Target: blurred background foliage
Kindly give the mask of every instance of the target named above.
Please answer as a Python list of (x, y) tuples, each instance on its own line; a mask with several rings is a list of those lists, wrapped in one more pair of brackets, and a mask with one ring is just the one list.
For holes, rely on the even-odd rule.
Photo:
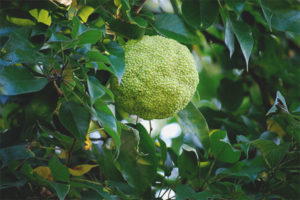
[[(1, 162), (0, 183), (0, 199), (194, 199), (299, 199), (300, 88), (300, 0), (103, 0), (5, 0), (0, 2), (0, 155)], [(125, 66), (122, 46), (130, 39), (139, 39), (144, 35), (161, 35), (176, 40), (189, 48), (195, 57), (200, 81), (193, 99), (186, 108), (171, 118), (149, 122), (118, 111), (114, 105), (114, 94), (109, 90), (111, 76), (121, 79)]]

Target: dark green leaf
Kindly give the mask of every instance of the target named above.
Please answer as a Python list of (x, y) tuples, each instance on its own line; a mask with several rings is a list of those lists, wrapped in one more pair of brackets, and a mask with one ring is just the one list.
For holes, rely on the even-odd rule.
[(97, 101), (94, 106), (95, 106), (95, 116), (99, 121), (107, 132), (114, 140), (115, 143), (118, 149), (119, 149), (120, 145), (120, 131), (117, 123), (118, 123), (116, 119), (107, 105), (100, 101)]
[(77, 36), (82, 34), (87, 28), (87, 27), (82, 24), (77, 16), (72, 19), (73, 24), (73, 28), (71, 34), (71, 36), (73, 39), (77, 37)]
[(287, 151), (288, 151), (289, 145), (288, 143), (283, 144), (278, 146), (274, 142), (267, 140), (262, 139), (258, 139), (252, 142), (251, 142), (262, 154), (267, 165), (271, 168), (275, 167), (284, 157)]
[(183, 145), (182, 152), (178, 158), (178, 163), (179, 173), (182, 178), (185, 178), (190, 179), (195, 178), (198, 174), (199, 170), (198, 165), (198, 161), (197, 157), (196, 150), (188, 146), (184, 146)]
[(85, 137), (88, 131), (88, 129), (90, 121), (90, 116), (89, 112), (86, 108), (81, 105), (74, 102), (70, 102), (64, 101), (66, 102), (63, 102), (60, 108), (58, 117), (60, 121), (66, 129), (72, 133), (75, 138), (82, 142), (85, 140)]
[(155, 16), (155, 27), (159, 33), (163, 34), (167, 37), (171, 38), (183, 43), (192, 44), (196, 42), (198, 42), (198, 40), (193, 34), (186, 26), (182, 20), (177, 15), (173, 14), (159, 14)]
[(229, 79), (225, 78), (223, 79), (222, 79), (219, 85), (218, 91), (218, 95), (221, 101), (223, 107), (229, 110), (234, 111), (240, 106), (242, 102), (244, 97), (244, 93), (243, 86), (241, 81), (233, 81)]
[(109, 23), (109, 25), (110, 29), (115, 32), (127, 38), (133, 39), (137, 39), (141, 38), (144, 34), (145, 33), (145, 29), (138, 26), (139, 25), (133, 24), (129, 24), (131, 23), (124, 22), (120, 20), (114, 20)]
[(74, 180), (70, 182), (71, 187), (78, 188), (87, 188), (91, 189), (95, 191), (99, 194), (106, 200), (116, 200), (115, 196), (111, 195), (105, 191), (105, 190), (101, 184), (97, 182), (87, 180), (83, 179), (72, 179)]
[(107, 57), (107, 56), (104, 55), (98, 51), (88, 51), (86, 55), (90, 62), (91, 61), (100, 62), (109, 63), (109, 61)]
[(182, 129), (185, 134), (193, 134), (197, 136), (205, 149), (208, 149), (210, 145), (209, 142), (209, 132), (207, 124), (205, 119), (199, 110), (190, 102), (185, 108), (185, 109), (179, 112), (178, 115), (178, 120), (180, 123), (182, 127)]
[(233, 163), (237, 162), (240, 158), (241, 154), (241, 152), (237, 150), (232, 147), (228, 138), (227, 135), (226, 131), (219, 130), (215, 130), (210, 133), (210, 143), (211, 151), (213, 155), (216, 159), (220, 161), (229, 163)]
[[(139, 142), (138, 134), (132, 128), (124, 127), (122, 128), (121, 141), (120, 154), (118, 160), (123, 177), (128, 183), (131, 187), (135, 188), (138, 193), (142, 193), (147, 189), (151, 187), (152, 182), (155, 177), (156, 170), (157, 164), (153, 142), (150, 137), (141, 125), (137, 125), (140, 133), (140, 140)], [(140, 142), (140, 146), (138, 143)], [(141, 149), (141, 151), (137, 150)]]
[(242, 11), (245, 4), (245, 1), (243, 0), (225, 0), (225, 1), (232, 10), (239, 16), (241, 12)]
[(248, 64), (251, 53), (253, 48), (254, 42), (251, 29), (249, 25), (242, 21), (236, 20), (236, 17), (232, 15), (231, 14), (229, 18), (232, 26), (233, 31), (235, 34), (242, 50), (242, 52), (245, 58), (247, 69), (248, 71)]
[(147, 21), (145, 20), (141, 17), (140, 16), (134, 17), (131, 15), (131, 6), (129, 0), (121, 0), (122, 6), (122, 8), (121, 6), (124, 15), (127, 20), (128, 21), (133, 24), (135, 24), (142, 28), (146, 28), (147, 24)]
[(205, 200), (212, 196), (213, 195), (209, 192), (201, 192), (197, 193), (190, 187), (186, 185), (178, 184), (180, 185), (177, 185), (175, 190), (176, 196), (176, 200), (188, 200), (186, 199), (193, 200)]
[(32, 151), (27, 148), (26, 149), (26, 145), (15, 145), (17, 146), (12, 146), (0, 149), (0, 156), (2, 163), (2, 167), (5, 167), (9, 161), (16, 160), (21, 160), (30, 158), (35, 156), (35, 155)]
[(216, 19), (217, 15), (218, 17), (219, 9), (218, 0), (184, 0), (182, 4), (182, 10), (183, 16), (186, 22), (191, 25), (201, 29), (205, 29), (212, 25)]
[(49, 81), (45, 78), (39, 77), (35, 77), (32, 73), (25, 68), (23, 67), (10, 66), (8, 67), (0, 67), (0, 94), (3, 95), (16, 95), (28, 93), (35, 92), (39, 91), (45, 87), (48, 82)]
[(78, 43), (77, 43), (78, 45), (89, 44), (95, 44), (102, 35), (102, 32), (100, 30), (96, 29), (92, 29), (84, 31), (81, 35), (79, 35), (78, 39)]
[(106, 45), (107, 49), (107, 50), (110, 54), (109, 53), (108, 59), (110, 63), (112, 70), (113, 71), (115, 76), (118, 78), (119, 82), (120, 82), (122, 77), (125, 70), (125, 61), (124, 52), (121, 46), (118, 44), (114, 42), (110, 42), (110, 43)]
[(51, 171), (52, 178), (56, 181), (69, 182), (69, 176), (70, 178), (69, 172), (67, 167), (62, 164), (59, 160), (57, 156), (54, 156), (49, 162), (49, 167)]
[(87, 80), (89, 93), (91, 97), (91, 102), (94, 103), (96, 99), (102, 97), (105, 93), (105, 88), (99, 81), (99, 80), (92, 76), (88, 76), (88, 79)]
[(50, 185), (53, 187), (56, 192), (58, 196), (59, 200), (64, 200), (68, 193), (70, 189), (70, 185), (62, 184), (63, 183), (50, 182), (49, 180)]

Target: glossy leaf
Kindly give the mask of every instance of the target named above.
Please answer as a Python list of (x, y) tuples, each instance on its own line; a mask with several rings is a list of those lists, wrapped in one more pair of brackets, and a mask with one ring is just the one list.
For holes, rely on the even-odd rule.
[(74, 176), (81, 176), (87, 173), (93, 168), (99, 166), (97, 165), (93, 165), (85, 164), (81, 164), (83, 165), (78, 165), (74, 167), (70, 168), (68, 168), (69, 173)]
[(106, 46), (107, 48), (108, 53), (109, 51), (108, 59), (110, 63), (112, 70), (113, 71), (115, 76), (118, 78), (119, 82), (120, 82), (122, 77), (125, 70), (125, 59), (124, 52), (122, 48), (119, 44), (112, 42), (111, 42)]
[(209, 192), (201, 192), (197, 193), (190, 187), (186, 185), (179, 184), (176, 188), (175, 190), (176, 194), (176, 200), (187, 200), (185, 199), (194, 200), (198, 200), (202, 199), (204, 200), (209, 199), (207, 198), (214, 196)]
[(230, 53), (230, 57), (232, 57), (233, 54), (235, 49), (234, 40), (234, 35), (232, 26), (231, 22), (227, 17), (226, 21), (225, 36), (225, 43), (227, 47), (228, 48)]
[(248, 71), (248, 64), (251, 53), (253, 48), (254, 42), (251, 29), (250, 26), (243, 22), (238, 20), (232, 15), (229, 17), (232, 27), (234, 33), (239, 43), (246, 62), (246, 67)]
[(167, 37), (177, 40), (177, 41), (189, 44), (196, 42), (197, 42), (198, 39), (194, 37), (192, 33), (186, 26), (182, 20), (177, 15), (173, 14), (159, 14), (155, 16), (155, 28), (156, 28), (158, 32)]
[(210, 145), (209, 140), (209, 133), (207, 124), (205, 119), (199, 110), (191, 103), (189, 103), (183, 110), (178, 113), (178, 120), (182, 127), (183, 132), (186, 134), (193, 134), (197, 136), (205, 149), (208, 149)]
[(218, 15), (219, 11), (219, 7), (218, 2), (217, 0), (184, 0), (182, 4), (182, 10), (183, 16), (186, 22), (191, 25), (201, 29), (205, 29), (212, 25), (216, 19)]
[(58, 196), (59, 200), (64, 200), (67, 195), (68, 194), (70, 189), (70, 185), (68, 185), (60, 183), (54, 182), (50, 182), (50, 184), (55, 190)]
[(35, 92), (39, 91), (45, 87), (48, 82), (46, 78), (34, 76), (31, 72), (24, 67), (8, 66), (10, 67), (1, 67), (0, 70), (0, 94), (3, 95), (16, 95), (28, 93)]
[(243, 0), (225, 0), (225, 1), (232, 10), (239, 16), (245, 5), (245, 1)]
[(120, 146), (120, 131), (117, 123), (118, 123), (111, 111), (108, 107), (107, 105), (100, 101), (97, 101), (94, 106), (95, 106), (95, 116), (99, 121), (102, 125), (102, 126), (113, 139), (118, 149)]
[(105, 93), (105, 87), (102, 85), (101, 84), (95, 77), (91, 76), (89, 76), (87, 81), (88, 85), (88, 89), (91, 97), (91, 102), (94, 103), (96, 99), (102, 97)]
[(63, 102), (60, 108), (58, 117), (60, 121), (68, 131), (70, 131), (73, 136), (78, 140), (83, 142), (87, 133), (90, 121), (90, 115), (88, 111), (81, 105), (71, 101), (70, 102), (64, 101), (66, 102)]
[(287, 105), (285, 99), (279, 91), (277, 91), (276, 96), (274, 103), (267, 113), (266, 115), (271, 115), (269, 114), (277, 113), (275, 112), (279, 110), (276, 110), (279, 108), (288, 113), (289, 113)]
[(135, 24), (131, 24), (126, 22), (122, 22), (121, 20), (114, 20), (109, 23), (109, 25), (110, 29), (115, 32), (127, 38), (134, 39), (138, 39), (142, 37), (145, 33), (145, 29), (140, 27), (139, 26)]
[(78, 41), (78, 45), (89, 44), (95, 44), (102, 35), (102, 32), (100, 30), (96, 29), (89, 29), (91, 30), (87, 30), (80, 35), (79, 34)]
[(213, 155), (217, 160), (228, 163), (233, 163), (237, 162), (240, 158), (241, 154), (241, 152), (237, 150), (232, 147), (228, 138), (227, 135), (226, 131), (218, 130), (214, 130), (210, 132), (210, 139), (211, 151)]

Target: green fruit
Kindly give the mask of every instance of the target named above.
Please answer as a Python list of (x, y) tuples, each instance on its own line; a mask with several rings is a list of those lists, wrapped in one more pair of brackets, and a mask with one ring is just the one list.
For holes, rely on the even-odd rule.
[(112, 81), (111, 87), (114, 94), (117, 108), (125, 111), (131, 114), (135, 114), (144, 119), (161, 119), (173, 116), (187, 105), (193, 96), (199, 81), (194, 59), (188, 48), (174, 40), (165, 38), (161, 36), (145, 36), (140, 40), (134, 40), (128, 41), (124, 47), (125, 55), (125, 71), (120, 85), (115, 77)]

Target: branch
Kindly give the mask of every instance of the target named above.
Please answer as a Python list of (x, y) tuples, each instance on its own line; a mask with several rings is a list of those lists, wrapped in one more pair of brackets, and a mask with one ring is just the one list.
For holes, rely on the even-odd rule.
[(225, 42), (224, 41), (219, 39), (213, 35), (209, 33), (206, 31), (202, 31), (201, 33), (203, 34), (208, 42), (219, 44), (225, 46)]

